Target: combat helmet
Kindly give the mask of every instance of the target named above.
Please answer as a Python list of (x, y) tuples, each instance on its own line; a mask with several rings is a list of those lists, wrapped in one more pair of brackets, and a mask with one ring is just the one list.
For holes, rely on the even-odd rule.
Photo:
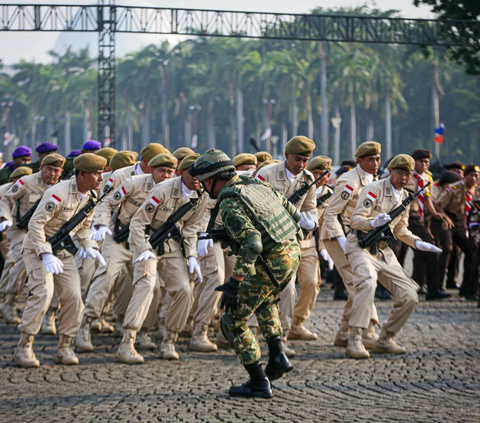
[(195, 162), (190, 165), (189, 172), (191, 176), (194, 176), (201, 182), (215, 175), (226, 172), (235, 172), (235, 167), (234, 163), (224, 151), (216, 149), (211, 149), (200, 155)]

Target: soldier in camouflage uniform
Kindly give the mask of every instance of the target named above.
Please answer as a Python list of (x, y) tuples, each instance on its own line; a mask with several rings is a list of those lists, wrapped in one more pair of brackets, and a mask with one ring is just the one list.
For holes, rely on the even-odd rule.
[[(209, 150), (198, 158), (190, 167), (190, 173), (197, 177), (211, 197), (218, 199), (216, 208), (220, 213), (225, 226), (227, 239), (237, 255), (233, 275), (227, 282), (215, 290), (223, 292), (221, 305), (226, 311), (221, 320), (222, 331), (250, 376), (250, 381), (239, 387), (230, 387), (229, 396), (271, 398), (272, 394), (270, 380), (278, 379), (285, 373), (291, 371), (292, 367), (282, 350), (281, 339), (282, 331), (277, 303), (279, 293), (286, 287), (299, 265), (300, 249), (296, 237), (299, 230), (298, 222), (301, 216), (295, 207), (281, 194), (272, 189), (269, 185), (247, 176), (239, 177), (235, 172), (234, 164), (224, 152), (219, 150)], [(248, 327), (247, 322), (254, 312), (269, 348), (269, 359), (265, 372), (260, 364), (261, 352), (254, 335)], [(277, 286), (258, 262), (261, 254), (275, 277)]]

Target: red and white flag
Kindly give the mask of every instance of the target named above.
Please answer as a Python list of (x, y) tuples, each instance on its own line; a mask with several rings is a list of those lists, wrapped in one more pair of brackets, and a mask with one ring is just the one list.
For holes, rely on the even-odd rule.
[(127, 191), (126, 191), (125, 187), (121, 187), (121, 189), (119, 191), (121, 195), (122, 198), (127, 195)]
[(24, 181), (23, 183), (22, 179), (20, 179), (16, 182), (16, 186), (17, 185), (19, 189), (23, 186), (24, 186)]
[(354, 188), (348, 185), (346, 185), (344, 189), (344, 191), (348, 193), (348, 195), (351, 195), (353, 193), (354, 189)]
[(154, 205), (156, 207), (160, 204), (160, 200), (158, 199), (154, 196), (152, 196), (149, 201), (150, 201), (150, 203)]
[(114, 180), (111, 178), (109, 178), (106, 184), (108, 186), (113, 186)]
[(50, 201), (54, 202), (57, 206), (58, 205), (61, 203), (61, 199), (59, 197), (54, 194), (53, 194), (50, 199)]
[(370, 201), (375, 202), (377, 197), (375, 194), (370, 191), (367, 193), (367, 197)]

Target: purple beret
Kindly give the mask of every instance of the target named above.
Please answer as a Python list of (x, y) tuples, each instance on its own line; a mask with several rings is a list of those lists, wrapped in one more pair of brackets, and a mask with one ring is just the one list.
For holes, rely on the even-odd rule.
[(45, 153), (49, 153), (58, 150), (58, 146), (54, 144), (49, 142), (45, 142), (37, 146), (35, 150), (36, 150), (36, 152), (41, 154)]
[(13, 151), (12, 156), (13, 158), (17, 158), (25, 156), (30, 156), (32, 155), (32, 151), (29, 147), (23, 146), (19, 146)]
[(69, 158), (76, 157), (80, 155), (81, 154), (81, 150), (73, 150), (73, 151), (69, 153), (66, 157)]
[(89, 140), (82, 145), (82, 150), (98, 150), (102, 148), (102, 144), (100, 142), (93, 140)]

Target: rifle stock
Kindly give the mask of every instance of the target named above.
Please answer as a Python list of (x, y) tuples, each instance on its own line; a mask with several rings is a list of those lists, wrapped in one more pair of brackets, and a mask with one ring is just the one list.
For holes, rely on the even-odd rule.
[(40, 197), (35, 203), (21, 218), (17, 220), (16, 225), (18, 228), (23, 229), (27, 228), (30, 220), (33, 215), (38, 207), (38, 206), (40, 202), (43, 197)]

